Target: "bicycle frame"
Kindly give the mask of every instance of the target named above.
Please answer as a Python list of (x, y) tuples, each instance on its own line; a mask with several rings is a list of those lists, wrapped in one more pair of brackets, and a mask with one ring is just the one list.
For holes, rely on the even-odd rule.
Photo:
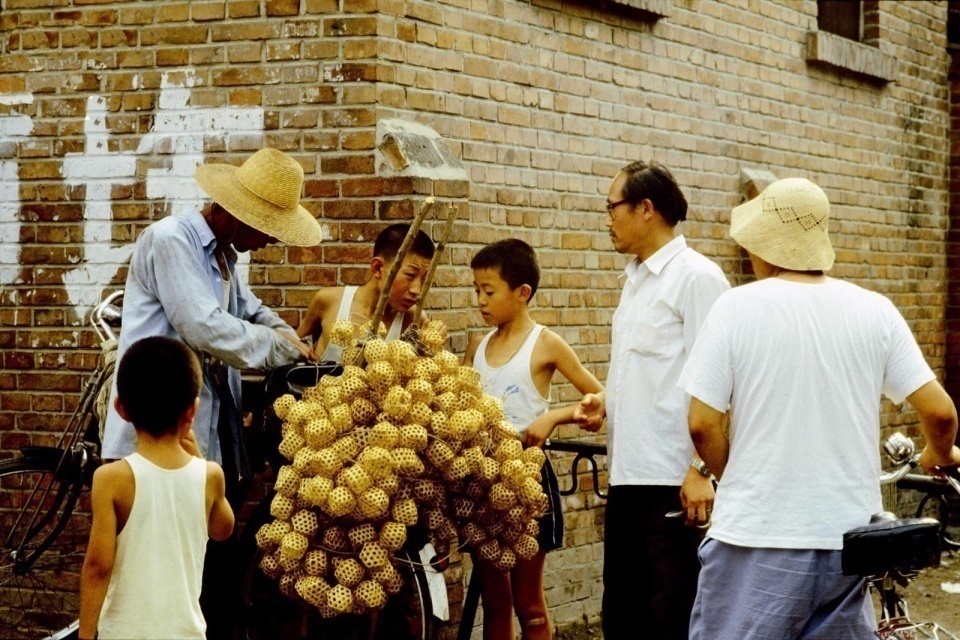
[[(53, 469), (53, 477), (61, 482), (48, 484), (45, 488), (34, 487), (27, 504), (37, 504), (30, 517), (25, 536), (17, 542), (11, 539), (28, 513), (26, 509), (20, 512), (6, 542), (7, 548), (15, 546), (13, 572), (18, 575), (26, 574), (39, 557), (48, 549), (64, 530), (85, 487), (91, 480), (93, 471), (99, 464), (99, 436), (91, 441), (90, 424), (96, 395), (110, 372), (101, 360), (88, 378), (74, 412), (64, 428), (56, 447), (26, 447), (20, 451), (24, 457), (58, 459)], [(104, 344), (117, 338), (107, 321), (117, 313), (113, 303), (124, 294), (121, 290), (110, 295), (91, 312), (90, 322)], [(28, 554), (23, 549), (57, 517), (56, 523), (43, 540)], [(57, 492), (49, 502), (55, 484)]]

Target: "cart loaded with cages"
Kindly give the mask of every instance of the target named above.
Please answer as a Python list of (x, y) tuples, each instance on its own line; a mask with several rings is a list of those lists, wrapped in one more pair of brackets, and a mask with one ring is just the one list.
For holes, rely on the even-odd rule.
[[(523, 449), (517, 429), (504, 418), (501, 401), (482, 392), (479, 374), (446, 349), (447, 329), (439, 319), (420, 324), (422, 307), (457, 211), (451, 208), (411, 324), (399, 340), (387, 342), (381, 320), (392, 281), (433, 202), (428, 199), (415, 218), (390, 270), (373, 318), (338, 320), (328, 331), (328, 340), (342, 348), (342, 362), (299, 366), (267, 395), (267, 422), (279, 423), (279, 466), (267, 517), (249, 527), (258, 549), (259, 573), (249, 579), (271, 581), (279, 593), (325, 620), (378, 619), (394, 598), (404, 599), (405, 582), (419, 593), (420, 606), (400, 605), (408, 625), (422, 630), (429, 626), (422, 620), (410, 625), (410, 610), (425, 609), (420, 617), (431, 618), (435, 604), (423, 594), (431, 589), (423, 577), (452, 553), (466, 546), (504, 571), (512, 569), (518, 558), (532, 558), (538, 551), (538, 520), (550, 506), (539, 479), (546, 455), (538, 448)], [(266, 623), (275, 604), (259, 607), (252, 596), (247, 599), (250, 623), (268, 637), (278, 624)], [(406, 637), (394, 628), (390, 633), (365, 631), (383, 637)]]

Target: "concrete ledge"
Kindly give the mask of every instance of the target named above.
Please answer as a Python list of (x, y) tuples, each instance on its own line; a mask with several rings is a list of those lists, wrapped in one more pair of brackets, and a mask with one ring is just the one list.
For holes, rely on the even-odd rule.
[(619, 5), (640, 11), (649, 15), (655, 20), (661, 18), (669, 17), (672, 13), (672, 0), (610, 0), (611, 4)]
[(748, 168), (741, 168), (741, 188), (746, 202), (755, 198), (769, 185), (778, 180), (777, 176), (768, 170), (764, 170)]
[(897, 78), (897, 62), (895, 57), (881, 52), (878, 48), (853, 41), (831, 33), (822, 31), (809, 31), (807, 39), (806, 61), (813, 63), (817, 63), (853, 72), (882, 82), (892, 82)]
[(416, 122), (399, 119), (382, 119), (377, 122), (376, 139), (376, 162), (378, 174), (385, 177), (397, 176), (423, 178), (434, 180), (446, 180), (465, 181), (469, 179), (466, 170), (460, 161), (448, 148), (439, 134), (430, 127)]

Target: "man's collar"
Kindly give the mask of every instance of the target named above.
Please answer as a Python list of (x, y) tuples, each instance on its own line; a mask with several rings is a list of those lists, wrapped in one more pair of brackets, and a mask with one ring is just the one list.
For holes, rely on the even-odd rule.
[[(185, 221), (195, 230), (207, 254), (212, 255), (217, 246), (217, 239), (203, 215), (198, 211), (195, 210), (188, 213), (184, 216)], [(223, 255), (230, 263), (236, 263), (238, 256), (232, 245), (228, 245), (223, 251)]]
[(635, 259), (628, 265), (627, 270), (628, 276), (636, 271), (642, 264), (654, 275), (659, 275), (668, 263), (677, 255), (687, 248), (687, 244), (683, 235), (678, 235), (659, 249), (652, 255), (641, 263), (639, 259)]
[(212, 230), (204, 217), (199, 211), (193, 210), (188, 213), (184, 216), (184, 220), (195, 230), (203, 247), (210, 253), (216, 246), (216, 238)]

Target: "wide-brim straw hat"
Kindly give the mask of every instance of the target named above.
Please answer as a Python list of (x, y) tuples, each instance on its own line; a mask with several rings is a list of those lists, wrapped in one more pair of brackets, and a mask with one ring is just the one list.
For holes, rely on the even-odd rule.
[(303, 177), (302, 167), (293, 158), (278, 150), (267, 148), (256, 152), (239, 167), (226, 164), (208, 164), (198, 167), (195, 173), (196, 182), (212, 199), (240, 221), (287, 244), (295, 246), (313, 246), (321, 243), (322, 231), (319, 223), (310, 212), (300, 205)]
[(743, 248), (774, 266), (797, 271), (827, 271), (832, 268), (836, 255), (828, 236), (828, 228), (830, 204), (828, 198), (819, 186), (804, 178), (787, 178), (772, 183), (757, 197), (732, 210), (730, 236)]

